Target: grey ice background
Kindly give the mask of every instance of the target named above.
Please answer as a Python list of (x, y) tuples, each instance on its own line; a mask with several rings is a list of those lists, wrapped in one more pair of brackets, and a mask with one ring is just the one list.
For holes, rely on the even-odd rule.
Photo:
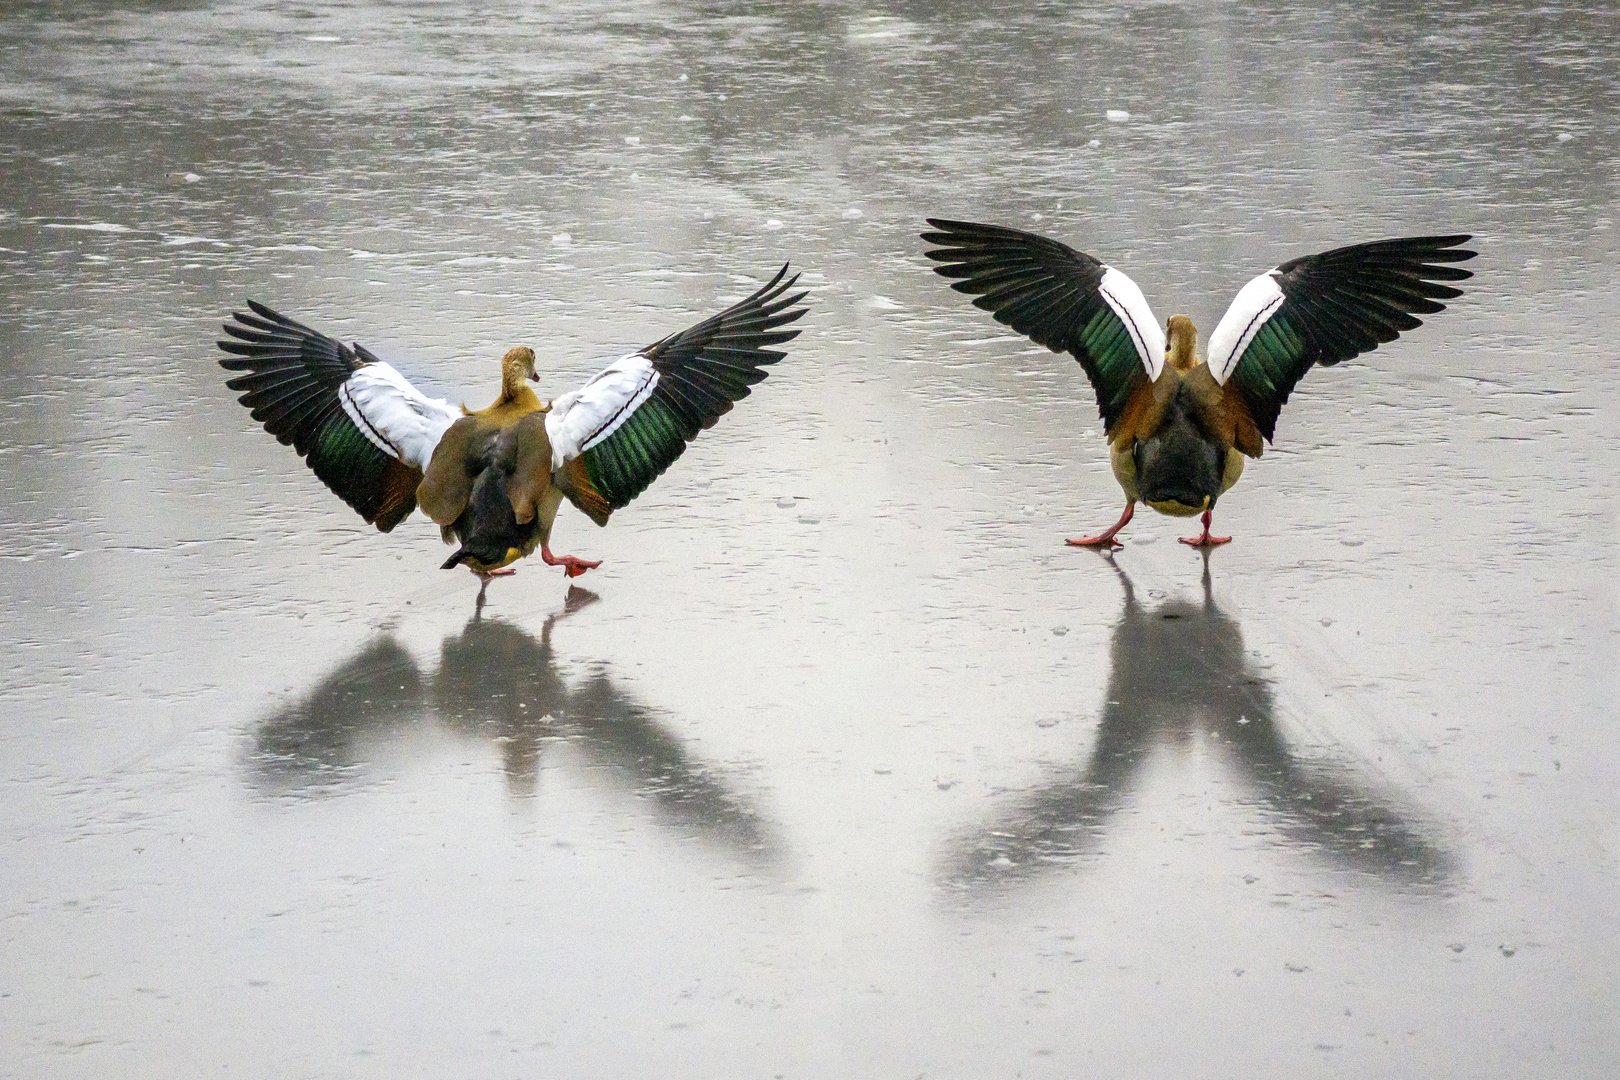
[[(1613, 1076), (1620, 1072), (1616, 706), (1616, 121), (1620, 28), (1609, 4), (1248, 4), (366, 3), (18, 3), (0, 22), (0, 1076), (889, 1077)], [(472, 578), (436, 571), (445, 549), (420, 517), (386, 537), (368, 530), (231, 401), (214, 360), (218, 322), (247, 295), (368, 345), (434, 392), (482, 405), (505, 347), (532, 344), (552, 394), (572, 387), (616, 346), (645, 344), (737, 298), (791, 257), (814, 303), (788, 361), (605, 531), (565, 509), (556, 548), (605, 560), (575, 591), (531, 561), (473, 618)], [(1008, 336), (929, 273), (916, 236), (924, 213), (991, 219), (1048, 232), (1131, 272), (1162, 316), (1185, 310), (1207, 333), (1242, 280), (1286, 257), (1387, 234), (1472, 230), (1480, 254), (1466, 298), (1400, 342), (1303, 382), (1268, 450), (1216, 515), (1231, 544), (1204, 561), (1173, 541), (1187, 523), (1139, 516), (1114, 562), (1061, 545), (1119, 512), (1090, 393), (1073, 362)]]

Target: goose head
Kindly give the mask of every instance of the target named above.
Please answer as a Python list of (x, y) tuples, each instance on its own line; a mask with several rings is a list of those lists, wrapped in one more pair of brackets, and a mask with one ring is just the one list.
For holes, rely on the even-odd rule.
[(508, 400), (517, 395), (523, 388), (526, 381), (539, 381), (535, 366), (535, 355), (530, 348), (521, 346), (510, 349), (502, 359), (502, 398)]
[(1197, 332), (1192, 322), (1188, 317), (1179, 314), (1169, 317), (1166, 328), (1166, 360), (1169, 365), (1182, 372), (1190, 370), (1196, 363)]

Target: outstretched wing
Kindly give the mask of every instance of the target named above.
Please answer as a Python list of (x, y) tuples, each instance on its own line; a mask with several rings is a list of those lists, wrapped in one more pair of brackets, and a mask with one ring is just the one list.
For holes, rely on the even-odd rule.
[(938, 231), (920, 234), (925, 241), (939, 246), (925, 254), (942, 265), (935, 267), (937, 274), (958, 279), (951, 288), (976, 297), (973, 303), (1007, 325), (1054, 351), (1068, 351), (1078, 360), (1096, 392), (1101, 415), (1110, 434), (1134, 392), (1159, 376), (1165, 357), (1165, 336), (1139, 288), (1127, 275), (1057, 241), (1010, 228), (933, 218), (926, 221)]
[(788, 294), (798, 277), (786, 278), (786, 263), (773, 279), (746, 299), (715, 316), (614, 362), (579, 390), (555, 399), (545, 419), (559, 485), (574, 504), (603, 525), (612, 511), (628, 504), (685, 451), (686, 444), (750, 393), (750, 387), (766, 377), (765, 367), (779, 361), (786, 353), (765, 346), (782, 344), (798, 336), (799, 329), (779, 329), (803, 316), (808, 308), (797, 306), (807, 293)]
[(244, 392), (239, 399), (281, 444), (291, 445), (328, 487), (368, 521), (386, 533), (415, 509), (417, 488), (435, 445), (460, 412), (445, 401), (425, 397), (392, 368), (357, 343), (351, 348), (251, 300), (252, 314), (235, 313), (223, 328), (230, 338), (217, 344), (231, 356), (219, 362), (227, 370), (249, 372), (227, 381), (228, 388)]
[(1472, 236), (1460, 234), (1393, 239), (1350, 246), (1291, 260), (1247, 282), (1209, 338), (1207, 362), (1216, 381), (1233, 389), (1263, 435), (1271, 440), (1279, 411), (1297, 382), (1315, 364), (1331, 365), (1369, 351), (1422, 324), (1413, 313), (1432, 314), (1445, 310), (1440, 300), (1460, 297), (1461, 290), (1438, 282), (1465, 280), (1473, 273), (1447, 264), (1473, 259), (1476, 252), (1457, 248)]

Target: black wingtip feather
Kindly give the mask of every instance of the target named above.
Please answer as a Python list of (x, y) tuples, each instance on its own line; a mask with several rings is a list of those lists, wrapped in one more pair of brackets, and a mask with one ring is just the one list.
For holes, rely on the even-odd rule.
[(1099, 411), (1110, 433), (1133, 389), (1144, 378), (1143, 361), (1129, 338), (1124, 325), (1103, 300), (1098, 288), (1106, 269), (1098, 259), (1051, 238), (1008, 227), (933, 217), (924, 219), (935, 231), (920, 233), (922, 240), (937, 247), (925, 252), (936, 274), (952, 280), (952, 290), (974, 298), (971, 303), (1007, 326), (1055, 352), (1068, 352), (1078, 360), (1097, 394)]
[(809, 311), (803, 303), (810, 290), (793, 291), (801, 278), (785, 262), (768, 281), (742, 300), (723, 311), (641, 350), (660, 375), (650, 398), (610, 436), (594, 445), (581, 459), (602, 502), (599, 514), (573, 495), (569, 497), (601, 523), (608, 512), (628, 504), (685, 451), (685, 445), (750, 394), (750, 388), (767, 377), (766, 369), (787, 355), (775, 347), (796, 339), (803, 329), (793, 325)]
[(225, 382), (255, 419), (282, 444), (291, 446), (327, 486), (380, 531), (388, 532), (415, 509), (414, 490), (420, 474), (367, 440), (342, 409), (338, 389), (355, 371), (376, 359), (364, 349), (352, 349), (250, 298), (247, 312), (236, 312), (223, 327), (227, 337), (216, 343), (224, 355), (217, 360), (226, 371), (246, 372)]
[(1282, 262), (1273, 273), (1286, 299), (1276, 315), (1299, 335), (1299, 344), (1287, 358), (1274, 355), (1257, 369), (1245, 353), (1232, 373), (1260, 433), (1268, 440), (1273, 437), (1277, 417), (1295, 385), (1313, 365), (1331, 366), (1392, 341), (1424, 323), (1417, 315), (1433, 315), (1445, 310), (1444, 301), (1459, 298), (1463, 290), (1439, 282), (1471, 279), (1472, 271), (1453, 265), (1476, 257), (1478, 252), (1458, 246), (1473, 239), (1470, 233), (1395, 238), (1347, 246)]

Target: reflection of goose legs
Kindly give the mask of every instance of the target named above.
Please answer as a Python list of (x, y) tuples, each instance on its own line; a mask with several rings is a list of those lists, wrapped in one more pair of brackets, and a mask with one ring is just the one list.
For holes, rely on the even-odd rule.
[(496, 577), (514, 575), (516, 571), (510, 568), (500, 568), (488, 572), (472, 571), (481, 581), (481, 586), (475, 601), (475, 619), (479, 617), (485, 604), (488, 584)]
[(541, 630), (541, 646), (549, 652), (551, 647), (550, 638), (553, 626), (560, 619), (573, 614), (600, 599), (599, 595), (578, 586), (570, 586), (565, 598), (563, 609), (559, 612), (554, 612), (547, 616)]
[(566, 683), (553, 660), (551, 631), (556, 622), (596, 599), (592, 593), (572, 588), (564, 604), (547, 616), (537, 636), (499, 619), (483, 620), (477, 611), (459, 635), (447, 637), (442, 645), (439, 670), (434, 682), (435, 709), (448, 725), (477, 738), (493, 737), (501, 756), (510, 794), (523, 799), (537, 794), (545, 742), (559, 734), (558, 722), (567, 722), (570, 695)]
[(1122, 584), (1125, 614), (1129, 615), (1137, 610), (1137, 606), (1132, 582), (1129, 576), (1113, 557), (1111, 551), (1106, 551), (1107, 561), (1114, 571)]

